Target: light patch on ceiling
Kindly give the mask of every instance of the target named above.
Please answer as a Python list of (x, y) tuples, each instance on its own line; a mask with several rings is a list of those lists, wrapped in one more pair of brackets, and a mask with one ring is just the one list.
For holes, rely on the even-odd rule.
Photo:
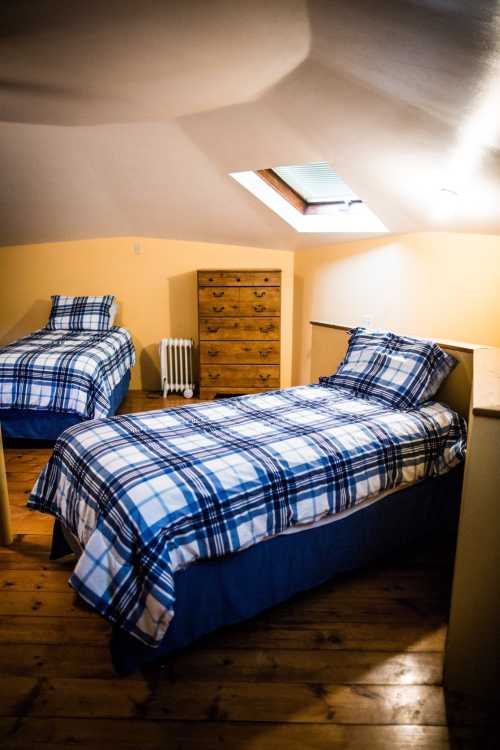
[[(279, 167), (272, 169), (297, 192), (301, 194), (312, 206), (326, 202), (330, 203), (331, 208), (328, 213), (302, 213), (276, 190), (256, 173), (252, 171), (234, 172), (229, 175), (251, 193), (299, 233), (385, 233), (389, 231), (376, 215), (348, 188), (344, 189), (345, 183), (331, 170), (337, 181), (337, 194), (332, 198), (332, 184), (336, 180), (330, 180), (330, 196), (325, 199), (327, 185), (328, 179), (324, 179), (323, 187), (313, 180), (306, 180), (302, 173), (302, 180), (297, 180), (297, 173), (293, 184), (289, 173), (287, 177), (285, 170), (294, 170), (298, 167)], [(304, 165), (303, 172), (308, 168), (314, 165)]]
[(489, 150), (497, 148), (500, 128), (498, 117), (498, 105), (500, 94), (500, 44), (499, 49), (491, 64), (491, 72), (481, 84), (479, 93), (464, 124), (460, 129), (458, 140), (453, 149), (451, 163), (448, 168), (448, 179), (455, 189), (461, 190), (480, 167), (482, 161)]
[(448, 188), (441, 188), (437, 194), (435, 200), (433, 207), (433, 215), (435, 219), (440, 220), (448, 219), (457, 209), (459, 197), (459, 193), (452, 189)]
[(482, 166), (489, 153), (495, 152), (499, 145), (500, 127), (497, 114), (500, 94), (500, 13), (498, 12), (492, 25), (497, 40), (487, 62), (486, 74), (478, 84), (476, 94), (458, 132), (457, 140), (453, 145), (441, 177), (442, 186), (433, 211), (435, 217), (446, 219), (464, 214), (473, 210), (476, 215), (486, 215), (496, 210), (495, 192), (482, 175)]

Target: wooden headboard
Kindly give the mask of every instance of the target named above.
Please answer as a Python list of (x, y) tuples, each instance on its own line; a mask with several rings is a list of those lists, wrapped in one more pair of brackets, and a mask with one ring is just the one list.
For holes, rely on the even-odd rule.
[[(474, 351), (483, 347), (470, 344), (439, 339), (436, 343), (455, 357), (458, 363), (443, 384), (435, 397), (448, 405), (467, 419), (469, 418), (472, 382), (473, 356)], [(333, 373), (345, 355), (348, 339), (349, 326), (322, 321), (311, 321), (312, 329), (311, 368), (311, 382), (317, 382), (319, 376)]]
[[(500, 349), (446, 340), (436, 340), (438, 344), (457, 359), (458, 363), (437, 394), (438, 399), (448, 404), (468, 420), (467, 447), (451, 606), (444, 666), (444, 683), (447, 688), (463, 695), (471, 693), (482, 699), (491, 699), (498, 687), (500, 612), (498, 605), (500, 598), (500, 492), (500, 463), (499, 458), (500, 432)], [(320, 321), (312, 321), (311, 375), (314, 382), (319, 376), (333, 373), (346, 352), (348, 326)]]

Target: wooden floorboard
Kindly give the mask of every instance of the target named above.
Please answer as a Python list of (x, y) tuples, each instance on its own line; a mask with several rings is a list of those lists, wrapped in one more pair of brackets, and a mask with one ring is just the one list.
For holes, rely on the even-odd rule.
[[(163, 670), (163, 675), (176, 682), (210, 682), (215, 680), (223, 682), (285, 683), (327, 681), (334, 675), (338, 682), (353, 684), (373, 684), (404, 685), (409, 684), (440, 685), (442, 677), (442, 659), (440, 653), (401, 653), (361, 651), (328, 651), (261, 649), (202, 649), (194, 647), (171, 659)], [(58, 677), (62, 672), (69, 677), (107, 678), (113, 676), (106, 645), (101, 637), (100, 643), (85, 644), (85, 658), (82, 659), (81, 644), (0, 643), (0, 662), (3, 676), (45, 676)], [(133, 679), (142, 679), (141, 674), (135, 673)]]
[(152, 721), (145, 719), (113, 719), (41, 717), (16, 718), (0, 719), (0, 735), (6, 737), (10, 750), (19, 750), (34, 747), (77, 748), (81, 750), (103, 750), (116, 747), (125, 750), (160, 748), (167, 750), (273, 750), (380, 750), (445, 750), (451, 747), (463, 750), (489, 750), (487, 743), (478, 731), (465, 728), (450, 729), (444, 726), (382, 725), (364, 725), (266, 723), (218, 721), (185, 722), (167, 721)]
[[(496, 747), (495, 717), (489, 706), (477, 706), (460, 696), (446, 696), (442, 688), (443, 653), (450, 594), (451, 560), (447, 550), (426, 551), (397, 565), (382, 565), (331, 581), (245, 623), (211, 634), (165, 663), (122, 679), (113, 674), (108, 648), (110, 626), (74, 594), (67, 584), (74, 560), (48, 561), (53, 519), (26, 509), (28, 495), (51, 450), (17, 446), (5, 449), (15, 537), (11, 548), (0, 548), (0, 748), (167, 748), (177, 750), (324, 750), (484, 748)], [(122, 408), (122, 412), (188, 405), (186, 399), (131, 392)]]

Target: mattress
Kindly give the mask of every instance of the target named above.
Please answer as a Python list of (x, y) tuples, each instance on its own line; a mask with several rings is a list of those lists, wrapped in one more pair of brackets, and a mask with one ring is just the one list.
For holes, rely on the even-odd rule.
[[(299, 533), (331, 524), (341, 520), (391, 495), (413, 486), (420, 482), (413, 482), (388, 490), (379, 493), (367, 498), (355, 506), (340, 512), (334, 515), (329, 515), (319, 520), (310, 523), (298, 524), (285, 530), (276, 536), (291, 535)], [(53, 541), (51, 558), (56, 559), (70, 553), (80, 556), (83, 550), (83, 548), (78, 539), (66, 526), (60, 524), (56, 533), (57, 535)], [(270, 538), (262, 538), (256, 543), (264, 543), (270, 540)]]
[(341, 520), (393, 494), (401, 491), (418, 484), (421, 480), (413, 482), (403, 483), (397, 487), (380, 492), (366, 498), (353, 507), (348, 508), (333, 515), (328, 515), (316, 521), (302, 524), (298, 524), (280, 533), (283, 535), (288, 535), (293, 534), (327, 525)]

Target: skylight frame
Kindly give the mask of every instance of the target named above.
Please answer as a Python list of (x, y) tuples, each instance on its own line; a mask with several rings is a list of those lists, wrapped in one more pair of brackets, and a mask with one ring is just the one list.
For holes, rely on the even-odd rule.
[(251, 193), (299, 233), (332, 233), (381, 234), (390, 232), (376, 215), (362, 202), (356, 205), (352, 211), (345, 211), (345, 204), (330, 205), (327, 212), (320, 211), (303, 212), (278, 190), (270, 181), (263, 178), (262, 173), (270, 170), (231, 172), (231, 177)]
[(293, 187), (284, 180), (275, 170), (275, 168), (257, 170), (255, 173), (264, 181), (268, 184), (301, 213), (305, 215), (320, 214), (330, 214), (335, 215), (339, 209), (344, 211), (349, 209), (353, 206), (363, 205), (363, 201), (359, 198), (349, 189), (350, 195), (344, 200), (336, 200), (310, 203)]

